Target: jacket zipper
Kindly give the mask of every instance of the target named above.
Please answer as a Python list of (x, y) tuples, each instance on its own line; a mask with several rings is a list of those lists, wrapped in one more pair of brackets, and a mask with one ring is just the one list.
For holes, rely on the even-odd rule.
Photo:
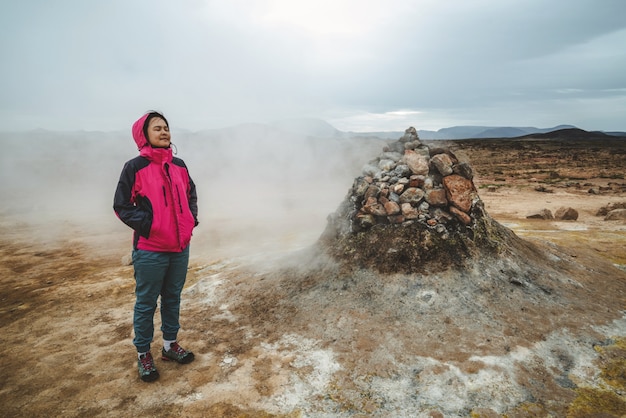
[(165, 206), (168, 207), (168, 204), (167, 199), (165, 186), (162, 186), (163, 195), (164, 199)]
[[(169, 191), (173, 200), (174, 200), (173, 191), (173, 187), (172, 179), (169, 172), (169, 164), (165, 163), (164, 166), (166, 174), (166, 178)], [(178, 242), (178, 247), (182, 249), (180, 233), (179, 219), (174, 208), (174, 206), (172, 211), (175, 219), (176, 234)], [(164, 194), (165, 192), (165, 186), (163, 186)], [(178, 190), (178, 186), (176, 185), (176, 186)], [(179, 204), (180, 206), (180, 201)]]

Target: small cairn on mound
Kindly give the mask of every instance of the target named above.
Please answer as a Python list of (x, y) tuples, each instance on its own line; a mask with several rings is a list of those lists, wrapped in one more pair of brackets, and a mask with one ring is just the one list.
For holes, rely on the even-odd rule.
[(400, 139), (387, 145), (379, 156), (364, 166), (362, 175), (356, 178), (346, 197), (335, 213), (328, 216), (328, 224), (318, 243), (324, 251), (336, 259), (357, 268), (372, 268), (383, 273), (407, 273), (443, 270), (451, 266), (461, 267), (469, 257), (490, 254), (497, 254), (507, 250), (513, 240), (519, 241), (518, 237), (488, 216), (473, 181), (473, 171), (468, 163), (462, 162), (448, 149), (430, 148), (421, 142), (415, 129), (411, 126)]

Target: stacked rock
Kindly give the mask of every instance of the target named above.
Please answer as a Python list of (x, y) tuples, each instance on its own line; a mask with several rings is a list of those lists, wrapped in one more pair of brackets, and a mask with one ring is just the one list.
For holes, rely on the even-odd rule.
[(446, 224), (455, 219), (468, 226), (472, 221), (471, 211), (478, 198), (473, 181), (473, 171), (467, 163), (460, 162), (451, 151), (438, 148), (432, 149), (421, 143), (415, 128), (409, 127), (400, 139), (386, 146), (380, 156), (364, 166), (362, 176), (356, 178), (349, 197), (358, 209), (354, 219), (354, 230), (366, 229), (378, 223), (400, 224), (409, 221), (420, 222), (432, 227)]
[(399, 272), (407, 273), (440, 270), (451, 266), (462, 267), (470, 258), (503, 253), (520, 240), (514, 234), (488, 216), (473, 182), (473, 169), (466, 163), (460, 162), (450, 150), (429, 147), (421, 143), (415, 129), (410, 127), (400, 139), (387, 145), (379, 156), (364, 166), (362, 175), (356, 178), (346, 197), (335, 212), (328, 217), (328, 224), (318, 243), (325, 253), (347, 265), (357, 268), (372, 268), (384, 273)]

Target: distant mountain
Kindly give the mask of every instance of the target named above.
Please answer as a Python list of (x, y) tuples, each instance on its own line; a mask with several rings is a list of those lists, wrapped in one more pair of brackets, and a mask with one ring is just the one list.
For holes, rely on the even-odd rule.
[(522, 136), (527, 134), (527, 131), (521, 128), (509, 127), (500, 127), (496, 128), (487, 129), (473, 136), (472, 138), (505, 138)]
[(535, 133), (522, 136), (519, 138), (530, 139), (572, 139), (570, 140), (579, 139), (596, 139), (601, 140), (612, 136), (603, 132), (595, 131), (590, 132), (577, 128), (567, 128), (543, 133)]
[(515, 127), (501, 126), (497, 127), (479, 126), (458, 126), (447, 128), (443, 128), (437, 131), (417, 130), (421, 139), (437, 140), (438, 139), (460, 139), (483, 138), (508, 138), (521, 136), (536, 133), (544, 133), (562, 129), (577, 128), (572, 125), (560, 125), (550, 128), (522, 127)]
[(618, 131), (608, 131), (603, 133), (611, 136), (626, 137), (626, 132)]

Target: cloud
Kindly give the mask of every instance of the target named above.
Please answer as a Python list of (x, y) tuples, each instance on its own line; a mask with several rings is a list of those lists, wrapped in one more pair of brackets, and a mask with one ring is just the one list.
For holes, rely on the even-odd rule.
[[(626, 4), (618, 0), (606, 0), (601, 7), (591, 0), (574, 0), (562, 5), (535, 0), (522, 2), (485, 0), (440, 2), (432, 0), (389, 0), (385, 1), (327, 0), (291, 2), (286, 0), (234, 1), (183, 0), (176, 2), (136, 0), (93, 3), (67, 0), (52, 3), (33, 0), (9, 4), (0, 19), (5, 34), (0, 41), (4, 64), (0, 71), (0, 121), (5, 129), (53, 128), (58, 129), (125, 129), (142, 111), (156, 107), (167, 113), (173, 123), (190, 129), (221, 127), (244, 122), (260, 122), (289, 117), (321, 117), (338, 120), (348, 117), (355, 123), (396, 129), (406, 121), (393, 116), (393, 112), (411, 110), (418, 122), (441, 127), (468, 122), (484, 120), (494, 125), (503, 124), (514, 115), (503, 113), (506, 107), (533, 114), (535, 107), (555, 106), (557, 100), (592, 98), (605, 109), (626, 85), (624, 78), (626, 30)], [(607, 121), (584, 116), (581, 101), (562, 103), (561, 111), (554, 113), (554, 124), (570, 119), (572, 107), (578, 103), (577, 119), (568, 123), (589, 124), (600, 130)], [(622, 120), (612, 120), (611, 129), (625, 129)], [(495, 115), (481, 113), (492, 107), (503, 109)]]

